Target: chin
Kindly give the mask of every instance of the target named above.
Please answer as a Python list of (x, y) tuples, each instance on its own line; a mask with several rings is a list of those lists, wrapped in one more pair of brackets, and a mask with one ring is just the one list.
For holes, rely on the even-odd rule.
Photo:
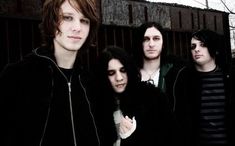
[(119, 93), (123, 93), (124, 91), (124, 89), (117, 89), (116, 92)]

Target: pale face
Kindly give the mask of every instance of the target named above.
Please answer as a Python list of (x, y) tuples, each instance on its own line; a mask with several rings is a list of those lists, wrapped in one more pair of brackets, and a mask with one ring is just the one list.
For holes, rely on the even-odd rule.
[(155, 27), (151, 27), (147, 29), (144, 35), (143, 48), (144, 54), (145, 59), (149, 59), (148, 60), (160, 58), (161, 50), (162, 52), (163, 42), (163, 37), (159, 30), (158, 31)]
[(215, 61), (214, 58), (211, 57), (209, 53), (208, 48), (204, 46), (204, 43), (194, 38), (192, 38), (191, 41), (191, 51), (192, 57), (195, 63), (200, 66), (206, 66), (212, 64), (214, 64)]
[(114, 91), (115, 92), (117, 93), (121, 93), (125, 91), (128, 81), (128, 79), (126, 71), (124, 67), (119, 60), (115, 59), (111, 59), (108, 64), (108, 78)]
[(65, 1), (61, 6), (61, 22), (59, 28), (61, 32), (62, 33), (57, 32), (55, 36), (54, 41), (55, 51), (58, 52), (76, 52), (79, 50), (86, 40), (88, 36), (90, 28), (90, 20), (87, 18), (80, 12), (76, 10), (70, 5), (68, 1)]

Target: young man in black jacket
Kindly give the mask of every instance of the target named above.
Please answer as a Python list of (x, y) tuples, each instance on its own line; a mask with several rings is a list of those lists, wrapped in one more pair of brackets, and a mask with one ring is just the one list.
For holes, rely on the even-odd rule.
[(183, 143), (180, 145), (189, 146), (216, 146), (230, 146), (234, 145), (234, 110), (234, 102), (235, 96), (234, 91), (232, 88), (235, 81), (234, 79), (235, 71), (229, 64), (225, 63), (225, 60), (222, 56), (223, 46), (219, 44), (223, 42), (223, 38), (211, 30), (203, 29), (192, 34), (190, 56), (191, 54), (191, 64), (181, 70), (175, 83), (173, 95), (176, 100), (176, 105), (175, 112), (176, 118), (183, 136)]
[(43, 42), (42, 46), (36, 49), (21, 61), (13, 64), (9, 64), (3, 71), (0, 76), (1, 104), (3, 114), (1, 120), (4, 123), (1, 132), (4, 137), (1, 145), (14, 146), (12, 145), (37, 146), (46, 146), (59, 145), (68, 146), (87, 145), (98, 146), (99, 142), (96, 127), (90, 107), (89, 96), (86, 82), (87, 80), (79, 62), (79, 56), (83, 50), (88, 49), (92, 39), (95, 35), (98, 24), (98, 18), (95, 5), (93, 0), (46, 0), (43, 7), (42, 21), (40, 26), (43, 38)]

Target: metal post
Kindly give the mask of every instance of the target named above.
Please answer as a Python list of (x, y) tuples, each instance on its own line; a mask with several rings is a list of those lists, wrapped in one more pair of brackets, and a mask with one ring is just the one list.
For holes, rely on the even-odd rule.
[(206, 8), (209, 9), (208, 0), (206, 0)]

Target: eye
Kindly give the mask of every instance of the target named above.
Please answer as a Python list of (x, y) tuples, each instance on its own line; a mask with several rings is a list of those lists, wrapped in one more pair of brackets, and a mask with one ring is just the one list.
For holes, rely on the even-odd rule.
[(191, 44), (191, 50), (194, 50), (196, 48), (196, 44)]
[(144, 37), (143, 40), (143, 42), (147, 42), (151, 39), (148, 37)]
[(206, 47), (207, 46), (203, 43), (200, 43), (201, 48), (202, 47)]
[(108, 76), (113, 76), (115, 73), (115, 71), (113, 70), (108, 70), (107, 72)]
[(158, 41), (156, 40), (160, 40), (160, 37), (159, 36), (155, 36), (154, 38), (153, 36), (153, 40)]
[(126, 70), (123, 66), (120, 70), (120, 72), (125, 73), (126, 73)]
[(86, 24), (90, 24), (90, 20), (87, 18), (82, 18), (80, 21), (81, 23)]
[(72, 21), (73, 19), (73, 17), (72, 16), (64, 15), (63, 14), (62, 19), (65, 21)]

